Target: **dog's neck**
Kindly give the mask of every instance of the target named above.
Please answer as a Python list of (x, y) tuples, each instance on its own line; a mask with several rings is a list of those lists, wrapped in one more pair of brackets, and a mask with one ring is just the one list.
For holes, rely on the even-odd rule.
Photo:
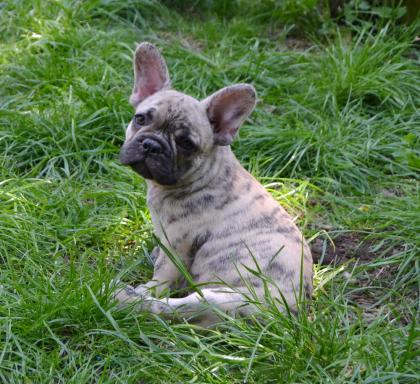
[(204, 161), (196, 168), (191, 172), (192, 178), (188, 178), (176, 185), (170, 186), (164, 186), (159, 184), (152, 180), (146, 180), (148, 187), (148, 203), (152, 205), (156, 198), (158, 199), (174, 197), (179, 201), (182, 196), (186, 197), (196, 192), (206, 188), (218, 177), (224, 174), (228, 168), (237, 167), (239, 163), (229, 146), (218, 146), (214, 152), (210, 154), (208, 158)]

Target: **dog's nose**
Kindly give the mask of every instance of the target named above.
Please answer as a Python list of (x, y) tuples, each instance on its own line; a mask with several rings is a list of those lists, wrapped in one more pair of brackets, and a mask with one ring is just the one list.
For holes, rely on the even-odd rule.
[(142, 141), (142, 146), (144, 150), (148, 153), (154, 154), (158, 154), (162, 152), (162, 148), (161, 144), (157, 141), (151, 138), (147, 138)]

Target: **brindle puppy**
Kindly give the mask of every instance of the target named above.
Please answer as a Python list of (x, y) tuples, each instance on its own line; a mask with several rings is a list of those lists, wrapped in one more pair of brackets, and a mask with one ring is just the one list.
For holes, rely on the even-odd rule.
[[(176, 314), (184, 318), (196, 318), (203, 326), (218, 322), (217, 310), (231, 313), (248, 314), (256, 310), (255, 306), (248, 303), (241, 292), (249, 294), (250, 286), (260, 300), (264, 301), (267, 285), (271, 297), (275, 298), (279, 307), (284, 309), (284, 299), (292, 310), (296, 308), (296, 300), (303, 290), (308, 297), (312, 293), (312, 259), (310, 251), (301, 233), (285, 210), (272, 197), (239, 163), (230, 149), (230, 145), (241, 125), (254, 108), (256, 101), (256, 90), (249, 84), (238, 84), (221, 89), (202, 101), (171, 89), (167, 67), (158, 50), (149, 43), (142, 43), (136, 50), (134, 60), (135, 84), (130, 100), (135, 109), (135, 114), (127, 129), (125, 142), (121, 150), (120, 158), (122, 163), (129, 166), (146, 179), (148, 190), (147, 200), (156, 234), (165, 248), (171, 249), (185, 264), (195, 283), (201, 284), (201, 294), (196, 292), (182, 298), (152, 298), (152, 292), (158, 297), (161, 292), (182, 282), (181, 273), (161, 248), (153, 250), (156, 257), (153, 280), (136, 288), (129, 286), (117, 292), (116, 297), (122, 306), (135, 301), (138, 309), (171, 316)], [(265, 282), (248, 271), (259, 269), (267, 278)]]

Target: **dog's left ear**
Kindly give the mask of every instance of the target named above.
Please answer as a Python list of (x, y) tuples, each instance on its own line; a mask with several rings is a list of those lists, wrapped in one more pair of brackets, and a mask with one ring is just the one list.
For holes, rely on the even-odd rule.
[(137, 48), (134, 55), (134, 76), (135, 78), (133, 91), (130, 100), (131, 104), (135, 106), (149, 96), (159, 91), (170, 88), (170, 80), (168, 70), (165, 62), (158, 49), (153, 44), (146, 42), (142, 42)]
[(213, 94), (202, 101), (206, 109), (207, 114), (214, 131), (214, 139), (216, 145), (230, 145), (240, 127), (244, 121), (252, 111), (256, 103), (256, 92), (253, 86), (246, 84), (237, 84), (235, 85), (226, 87)]

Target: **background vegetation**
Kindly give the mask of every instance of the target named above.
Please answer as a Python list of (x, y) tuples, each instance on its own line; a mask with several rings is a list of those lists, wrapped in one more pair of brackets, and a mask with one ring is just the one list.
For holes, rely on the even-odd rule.
[[(410, 383), (419, 382), (417, 325), (419, 280), (418, 256), (420, 220), (418, 175), (420, 166), (419, 133), (420, 78), (417, 21), (402, 7), (388, 2), (368, 1), (265, 0), (258, 2), (242, 0), (173, 1), (135, 0), (18, 0), (0, 3), (0, 254), (0, 381), (7, 383), (349, 383)], [(153, 271), (147, 255), (154, 245), (142, 179), (118, 163), (117, 156), (132, 111), (127, 101), (132, 85), (132, 55), (136, 42), (147, 40), (159, 45), (167, 60), (175, 87), (201, 99), (221, 87), (237, 82), (251, 82), (259, 93), (259, 103), (234, 146), (235, 153), (247, 167), (295, 217), (310, 240), (316, 258), (314, 299), (309, 318), (284, 316), (272, 308), (263, 312), (262, 318), (251, 321), (229, 319), (218, 329), (205, 332), (186, 324), (170, 323), (149, 315), (115, 311), (108, 294), (100, 294), (101, 286), (117, 276), (130, 284), (147, 280)]]

